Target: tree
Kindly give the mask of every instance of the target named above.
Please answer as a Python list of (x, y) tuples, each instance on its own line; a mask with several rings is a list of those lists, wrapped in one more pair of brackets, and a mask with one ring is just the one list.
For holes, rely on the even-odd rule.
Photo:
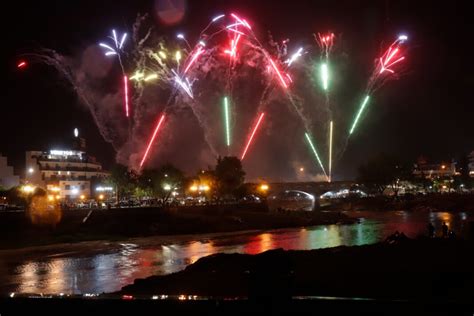
[(226, 157), (218, 157), (216, 166), (215, 171), (216, 181), (217, 179), (218, 193), (221, 195), (225, 195), (227, 194), (234, 195), (239, 188), (243, 185), (245, 178), (245, 173), (243, 170), (241, 162), (237, 157), (231, 156)]
[(133, 192), (136, 182), (137, 176), (134, 172), (130, 170), (124, 165), (116, 164), (111, 168), (111, 172), (109, 181), (116, 189), (117, 199), (118, 201), (121, 197), (128, 196)]
[(470, 172), (469, 165), (469, 158), (467, 154), (463, 154), (458, 161), (457, 168), (455, 169), (459, 170), (460, 175), (458, 181), (456, 181), (460, 186), (461, 184), (466, 188), (470, 188), (471, 184), (471, 180), (469, 172)]
[(138, 179), (138, 182), (141, 189), (144, 190), (154, 196), (157, 197), (163, 198), (165, 202), (170, 196), (173, 191), (181, 189), (183, 186), (185, 178), (183, 172), (171, 164), (167, 163), (158, 169), (149, 169), (143, 170)]
[(363, 183), (364, 185), (377, 191), (382, 194), (385, 189), (389, 187), (395, 192), (397, 196), (399, 189), (399, 181), (406, 180), (411, 178), (412, 171), (408, 164), (404, 164), (396, 157), (382, 153), (375, 156), (368, 160), (366, 164), (361, 165), (358, 169), (358, 181)]

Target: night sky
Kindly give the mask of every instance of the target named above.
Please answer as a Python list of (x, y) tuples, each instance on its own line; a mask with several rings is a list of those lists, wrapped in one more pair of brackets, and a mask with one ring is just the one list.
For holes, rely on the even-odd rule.
[[(18, 174), (24, 169), (24, 150), (38, 150), (64, 146), (76, 126), (88, 143), (88, 151), (107, 167), (113, 163), (115, 154), (112, 146), (103, 140), (86, 107), (80, 103), (71, 88), (60, 79), (53, 68), (36, 64), (20, 71), (16, 67), (20, 54), (31, 51), (40, 46), (55, 49), (66, 55), (71, 55), (102, 39), (112, 27), (130, 29), (138, 12), (149, 14), (157, 29), (165, 35), (173, 36), (181, 31), (199, 30), (217, 13), (235, 11), (248, 18), (259, 35), (264, 36), (270, 31), (275, 39), (289, 38), (315, 45), (311, 35), (315, 32), (329, 30), (341, 37), (335, 55), (345, 55), (344, 79), (338, 87), (340, 108), (346, 111), (345, 125), (352, 116), (360, 100), (375, 57), (380, 53), (381, 44), (388, 46), (399, 33), (409, 34), (408, 52), (403, 74), (399, 80), (392, 81), (375, 93), (360, 127), (352, 137), (345, 153), (335, 166), (335, 179), (349, 179), (355, 176), (357, 167), (369, 156), (381, 152), (394, 153), (406, 160), (414, 161), (420, 154), (432, 161), (455, 158), (474, 149), (473, 107), (474, 69), (472, 45), (472, 24), (467, 3), (452, 1), (442, 3), (425, 1), (187, 1), (185, 16), (180, 23), (171, 26), (162, 24), (156, 17), (155, 1), (21, 1), (13, 2), (3, 13), (16, 17), (13, 25), (3, 21), (2, 59), (4, 90), (2, 94), (0, 130), (1, 135), (0, 152), (7, 157)], [(281, 180), (287, 177), (285, 161), (278, 161), (276, 169), (260, 176)]]

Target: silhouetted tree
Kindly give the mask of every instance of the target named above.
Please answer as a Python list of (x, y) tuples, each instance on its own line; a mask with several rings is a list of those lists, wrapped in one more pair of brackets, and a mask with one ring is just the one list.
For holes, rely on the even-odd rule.
[(398, 193), (400, 181), (410, 179), (412, 174), (411, 166), (402, 162), (394, 156), (382, 153), (371, 158), (364, 164), (358, 168), (358, 176), (357, 180), (362, 183), (367, 187), (375, 190), (382, 194), (385, 189), (389, 187), (394, 191), (396, 196)]
[(243, 170), (241, 162), (237, 157), (231, 156), (226, 157), (218, 157), (216, 166), (215, 171), (215, 175), (217, 180), (218, 190), (219, 195), (225, 195), (227, 194), (234, 195), (239, 188), (243, 185), (245, 178), (245, 173)]
[(171, 164), (167, 163), (158, 169), (149, 169), (143, 170), (139, 177), (139, 184), (142, 189), (154, 196), (158, 197), (163, 198), (165, 202), (171, 195), (172, 191), (181, 189), (183, 187), (185, 179), (183, 172)]
[(125, 196), (129, 196), (133, 191), (135, 187), (137, 176), (134, 172), (130, 170), (124, 165), (116, 164), (111, 169), (111, 174), (109, 180), (110, 183), (115, 187), (117, 195), (118, 200)]
[(470, 172), (469, 167), (469, 158), (467, 154), (463, 154), (458, 161), (456, 169), (460, 173), (458, 181), (454, 181), (459, 185), (463, 184), (465, 188), (470, 188), (471, 184), (471, 179), (469, 173)]

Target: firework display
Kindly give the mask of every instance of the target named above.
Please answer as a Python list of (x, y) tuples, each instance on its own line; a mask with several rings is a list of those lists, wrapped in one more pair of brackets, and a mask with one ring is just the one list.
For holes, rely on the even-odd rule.
[[(215, 158), (225, 152), (230, 156), (239, 153), (242, 160), (247, 157), (262, 128), (269, 128), (270, 124), (262, 124), (265, 113), (275, 111), (274, 103), (283, 103), (298, 121), (297, 126), (304, 135), (320, 169), (326, 178), (331, 181), (334, 164), (333, 157), (333, 131), (334, 125), (333, 110), (336, 103), (329, 98), (338, 94), (333, 84), (335, 64), (331, 59), (336, 37), (333, 33), (317, 33), (314, 37), (320, 49), (313, 51), (306, 46), (289, 47), (289, 39), (262, 44), (247, 19), (233, 12), (214, 16), (194, 40), (188, 39), (184, 33), (179, 33), (168, 39), (153, 33), (153, 27), (145, 28), (142, 24), (145, 19), (139, 16), (130, 33), (118, 33), (113, 29), (107, 41), (100, 42), (99, 46), (106, 57), (114, 57), (118, 60), (122, 74), (122, 84), (123, 106), (128, 127), (126, 134), (121, 132), (122, 122), (104, 123), (105, 119), (99, 103), (114, 99), (109, 97), (98, 100), (97, 93), (90, 93), (84, 86), (84, 77), (76, 75), (64, 57), (51, 50), (46, 50), (34, 55), (36, 59), (56, 67), (73, 86), (83, 102), (90, 108), (97, 125), (101, 125), (101, 134), (119, 151), (124, 149), (123, 157), (132, 168), (141, 169), (151, 154), (158, 133), (167, 117), (167, 124), (179, 124), (181, 112), (191, 113), (202, 129), (204, 141)], [(351, 125), (349, 135), (355, 131), (366, 108), (371, 94), (395, 73), (395, 68), (404, 60), (403, 45), (408, 37), (401, 35), (376, 61), (375, 68), (368, 82), (365, 97)], [(321, 88), (312, 89), (324, 96), (325, 103), (316, 106), (322, 107), (326, 116), (323, 127), (314, 124), (314, 112), (308, 111), (308, 107), (315, 107), (315, 101), (306, 99), (301, 93), (301, 87), (311, 82), (305, 75), (316, 72)], [(327, 150), (327, 173), (316, 147)], [(329, 138), (317, 141), (322, 134), (314, 131), (318, 128), (329, 131)], [(212, 124), (223, 125), (224, 135), (216, 132)], [(146, 143), (142, 136), (151, 129), (152, 133)], [(167, 134), (180, 132), (167, 127)], [(248, 96), (253, 96), (255, 101), (242, 101)], [(18, 69), (26, 66), (26, 61), (17, 64)], [(254, 89), (243, 91), (245, 84)], [(222, 110), (214, 108), (219, 105)], [(159, 120), (155, 121), (159, 112)]]

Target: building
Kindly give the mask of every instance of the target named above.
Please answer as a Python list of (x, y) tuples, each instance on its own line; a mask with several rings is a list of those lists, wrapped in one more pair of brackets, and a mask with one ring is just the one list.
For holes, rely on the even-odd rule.
[(414, 165), (413, 175), (417, 177), (431, 179), (449, 177), (456, 175), (456, 163), (454, 162), (446, 163), (448, 162), (443, 162), (439, 163), (429, 164), (424, 161), (418, 161), (418, 163)]
[(8, 166), (7, 159), (7, 158), (1, 155), (0, 156), (0, 188), (5, 189), (9, 189), (11, 188), (19, 185), (19, 176), (14, 175), (12, 166)]
[(94, 191), (90, 188), (101, 183), (110, 174), (103, 170), (101, 164), (97, 162), (95, 158), (86, 154), (86, 152), (81, 150), (59, 150), (56, 149), (48, 151), (26, 151), (26, 167), (25, 182), (41, 187), (47, 190), (49, 194), (55, 195), (58, 198), (70, 200), (94, 198)]
[(26, 171), (25, 182), (42, 187), (50, 193), (65, 199), (72, 200), (80, 198), (91, 198), (93, 192), (91, 186), (102, 183), (109, 174), (103, 170), (101, 164), (96, 161), (94, 157), (88, 156), (84, 151), (76, 150), (50, 150), (49, 152), (37, 151), (30, 151), (26, 152)]

